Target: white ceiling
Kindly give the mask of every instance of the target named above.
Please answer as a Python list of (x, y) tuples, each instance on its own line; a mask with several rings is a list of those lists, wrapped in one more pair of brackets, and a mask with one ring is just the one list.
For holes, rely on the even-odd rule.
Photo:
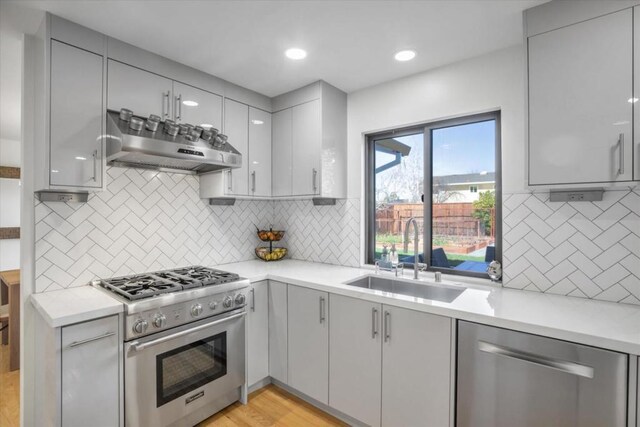
[[(418, 72), (520, 43), (522, 39), (522, 10), (544, 2), (539, 0), (355, 1), (194, 1), (148, 0), (111, 1), (101, 0), (83, 1), (71, 0), (28, 1), (20, 0), (21, 5), (48, 11), (101, 32), (269, 96), (275, 96), (321, 78), (345, 91), (350, 92)], [(284, 57), (283, 50), (295, 46), (309, 51), (306, 60), (295, 62)], [(414, 49), (417, 53), (417, 58), (405, 64), (393, 60), (394, 53), (402, 49)]]

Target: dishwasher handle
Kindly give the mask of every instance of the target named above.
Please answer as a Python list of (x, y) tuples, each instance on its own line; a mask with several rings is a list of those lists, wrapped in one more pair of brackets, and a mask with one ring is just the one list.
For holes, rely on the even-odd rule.
[(483, 341), (478, 341), (478, 349), (483, 352), (496, 355), (531, 363), (539, 366), (590, 379), (594, 378), (594, 370), (592, 367), (573, 362), (552, 358), (537, 354), (527, 352)]

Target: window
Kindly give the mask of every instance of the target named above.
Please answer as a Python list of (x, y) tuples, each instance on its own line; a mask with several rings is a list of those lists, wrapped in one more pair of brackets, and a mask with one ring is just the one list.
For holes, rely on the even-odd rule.
[[(414, 248), (417, 242), (419, 263), (427, 263), (429, 270), (478, 277), (487, 277), (486, 268), (493, 259), (501, 261), (500, 150), (500, 118), (499, 111), (443, 121), (371, 135), (367, 138), (367, 179), (366, 184), (367, 216), (367, 263), (373, 263), (394, 246), (398, 252), (400, 263), (413, 264), (415, 257)], [(413, 226), (406, 232), (407, 222), (411, 218), (416, 218), (419, 239), (415, 242)]]

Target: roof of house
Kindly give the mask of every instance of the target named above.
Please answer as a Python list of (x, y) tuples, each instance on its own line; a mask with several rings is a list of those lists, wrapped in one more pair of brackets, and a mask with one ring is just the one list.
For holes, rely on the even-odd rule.
[(485, 172), (481, 173), (459, 174), (452, 175), (440, 176), (433, 176), (434, 183), (437, 183), (441, 185), (450, 185), (470, 183), (476, 183), (495, 182), (495, 172)]

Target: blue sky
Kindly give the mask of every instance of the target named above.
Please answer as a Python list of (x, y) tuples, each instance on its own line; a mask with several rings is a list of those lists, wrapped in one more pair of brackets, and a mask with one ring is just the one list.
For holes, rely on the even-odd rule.
[(495, 121), (489, 121), (439, 129), (433, 131), (433, 176), (439, 176), (457, 174), (463, 174), (479, 172), (495, 172)]

